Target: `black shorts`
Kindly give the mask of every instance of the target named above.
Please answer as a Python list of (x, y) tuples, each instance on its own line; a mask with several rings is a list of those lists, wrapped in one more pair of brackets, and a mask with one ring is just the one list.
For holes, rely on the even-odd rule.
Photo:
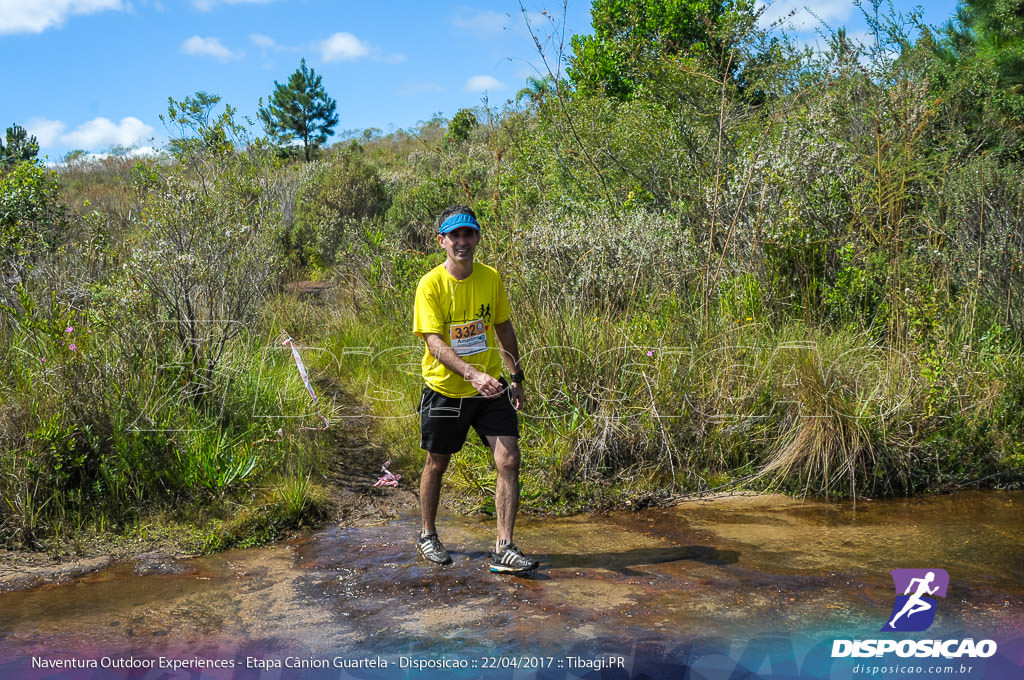
[(488, 446), (485, 436), (519, 436), (518, 415), (510, 399), (507, 383), (502, 379), (505, 390), (501, 396), (494, 398), (479, 397), (451, 398), (424, 386), (418, 410), (421, 417), (421, 447), (429, 452), (448, 455), (458, 452), (464, 445), (470, 426), (475, 429), (484, 445)]

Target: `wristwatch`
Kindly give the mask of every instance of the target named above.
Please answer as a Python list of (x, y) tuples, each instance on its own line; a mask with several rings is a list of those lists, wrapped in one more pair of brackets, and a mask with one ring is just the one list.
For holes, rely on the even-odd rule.
[(521, 370), (511, 375), (511, 383), (521, 384), (520, 385), (524, 383), (524, 372)]

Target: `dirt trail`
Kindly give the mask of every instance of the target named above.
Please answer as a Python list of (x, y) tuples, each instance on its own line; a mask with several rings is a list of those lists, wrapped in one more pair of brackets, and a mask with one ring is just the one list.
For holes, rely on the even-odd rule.
[(416, 506), (418, 502), (411, 483), (402, 482), (398, 488), (381, 489), (372, 486), (382, 474), (381, 467), (393, 457), (376, 439), (368, 412), (358, 401), (344, 393), (339, 385), (321, 379), (316, 385), (345, 405), (349, 416), (331, 426), (338, 454), (330, 461), (328, 469), (329, 487), (335, 507), (333, 521), (341, 526), (362, 525), (394, 519), (400, 511)]
[[(328, 464), (326, 484), (332, 505), (331, 515), (324, 526), (363, 526), (376, 524), (395, 518), (399, 513), (417, 505), (417, 499), (411, 484), (404, 484), (398, 489), (377, 489), (372, 486), (380, 475), (381, 466), (391, 457), (383, 447), (376, 442), (369, 413), (357, 399), (346, 392), (343, 385), (330, 376), (316, 379), (315, 389), (321, 396), (333, 399), (345, 415), (328, 428), (336, 454)], [(107, 535), (78, 540), (73, 546), (50, 547), (46, 552), (0, 550), (0, 592), (26, 589), (52, 583), (63, 583), (121, 562), (135, 562), (138, 573), (173, 569), (175, 563), (185, 557), (181, 545), (171, 538), (163, 537), (131, 542)], [(328, 281), (298, 281), (284, 285), (284, 292), (301, 300), (322, 303), (335, 284)], [(301, 347), (301, 338), (295, 338)]]

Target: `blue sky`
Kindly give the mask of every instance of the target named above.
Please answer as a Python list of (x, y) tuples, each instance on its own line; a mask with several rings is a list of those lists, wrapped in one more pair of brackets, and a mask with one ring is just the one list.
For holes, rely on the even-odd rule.
[[(0, 62), (3, 66), (4, 96), (0, 106), (0, 129), (18, 122), (38, 137), (43, 155), (53, 162), (74, 148), (101, 153), (113, 146), (161, 147), (169, 135), (157, 116), (166, 111), (168, 97), (179, 99), (200, 90), (216, 94), (254, 120), (259, 97), (268, 98), (275, 81), (285, 82), (302, 58), (321, 75), (328, 93), (338, 101), (339, 132), (375, 127), (385, 131), (412, 127), (438, 113), (449, 116), (462, 107), (480, 105), (484, 99), (499, 107), (516, 93), (540, 65), (519, 4), (505, 0), (466, 2), (299, 0), (0, 0)], [(858, 9), (848, 0), (776, 0), (765, 13), (768, 18), (796, 11), (793, 19), (805, 40), (814, 41), (815, 16), (834, 27), (846, 26), (852, 36), (865, 29)], [(560, 2), (523, 1), (528, 15), (542, 41), (554, 35), (590, 32), (590, 1), (569, 0), (564, 13)], [(940, 24), (953, 14), (954, 0), (930, 1), (923, 14), (927, 23)], [(895, 0), (895, 9), (906, 12), (918, 4), (909, 0)]]

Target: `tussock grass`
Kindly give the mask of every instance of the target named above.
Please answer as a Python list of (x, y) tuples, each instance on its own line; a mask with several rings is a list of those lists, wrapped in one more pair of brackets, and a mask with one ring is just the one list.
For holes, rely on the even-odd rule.
[[(898, 425), (917, 396), (915, 385), (900, 361), (869, 345), (867, 336), (841, 335), (829, 337), (825, 343), (788, 344), (780, 354), (781, 372), (788, 377), (779, 396), (785, 399), (781, 421), (781, 434), (760, 473), (780, 484), (784, 479), (803, 487), (804, 492), (826, 495), (856, 495), (858, 490), (877, 489), (890, 493), (901, 490), (890, 478), (896, 470), (887, 469), (880, 457), (885, 456), (887, 463), (900, 466), (900, 457), (909, 451), (911, 443)], [(884, 478), (874, 476), (877, 470), (885, 470)], [(892, 487), (885, 489), (884, 483), (893, 483)]]

